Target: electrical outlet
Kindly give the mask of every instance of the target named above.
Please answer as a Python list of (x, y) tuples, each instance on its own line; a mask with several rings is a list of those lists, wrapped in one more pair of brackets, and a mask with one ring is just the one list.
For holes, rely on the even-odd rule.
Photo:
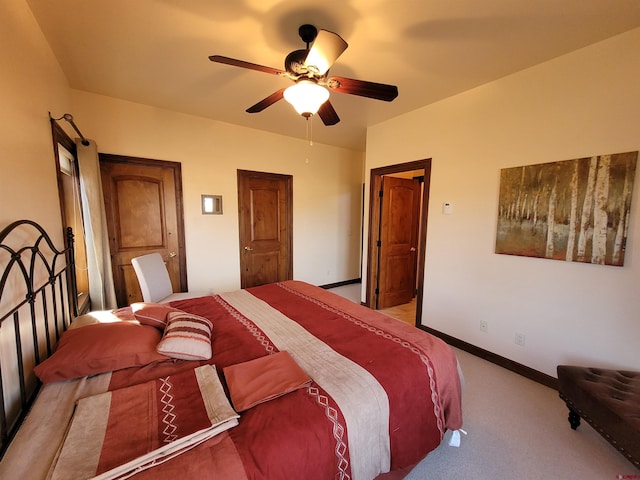
[(525, 344), (525, 336), (524, 334), (516, 333), (515, 336), (515, 343), (520, 346), (524, 346)]
[(481, 320), (480, 323), (480, 331), (485, 332), (483, 333), (488, 333), (488, 322), (485, 320)]

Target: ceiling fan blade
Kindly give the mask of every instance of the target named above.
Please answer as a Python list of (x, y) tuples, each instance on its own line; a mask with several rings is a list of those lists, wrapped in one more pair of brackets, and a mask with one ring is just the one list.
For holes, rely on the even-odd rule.
[(358, 80), (342, 77), (334, 76), (327, 79), (327, 87), (337, 92), (342, 93), (356, 95), (386, 101), (393, 101), (398, 95), (398, 90), (397, 86)]
[(286, 88), (282, 88), (249, 108), (245, 111), (248, 113), (256, 113), (260, 112), (283, 98), (283, 93)]
[(245, 68), (270, 74), (277, 75), (283, 75), (287, 73), (282, 70), (277, 69), (252, 63), (223, 56), (217, 55), (213, 55), (208, 58), (213, 62), (220, 63), (238, 67)]
[(326, 102), (322, 104), (320, 108), (317, 112), (323, 122), (325, 126), (329, 126), (337, 124), (340, 120), (340, 119), (332, 105), (328, 99)]
[(346, 49), (348, 45), (338, 34), (324, 30), (320, 30), (317, 35), (309, 52), (305, 60), (305, 66), (317, 68), (319, 75), (324, 75), (338, 58)]

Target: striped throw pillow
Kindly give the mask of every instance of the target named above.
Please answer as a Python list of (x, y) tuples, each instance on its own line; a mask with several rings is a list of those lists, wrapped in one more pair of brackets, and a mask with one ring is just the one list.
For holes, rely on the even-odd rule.
[(212, 355), (211, 340), (213, 325), (211, 321), (206, 318), (180, 311), (167, 313), (167, 324), (162, 339), (157, 347), (157, 352), (170, 357), (187, 360), (206, 360), (210, 359)]

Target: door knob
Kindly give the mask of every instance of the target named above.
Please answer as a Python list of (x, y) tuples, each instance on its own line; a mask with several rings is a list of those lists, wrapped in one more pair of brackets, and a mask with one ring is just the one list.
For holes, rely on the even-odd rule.
[(411, 252), (415, 252), (416, 250), (416, 248), (415, 247), (411, 247), (410, 250)]
[(253, 248), (251, 248), (247, 246), (244, 247), (245, 252), (253, 251)]
[(173, 258), (177, 256), (177, 253), (175, 252), (170, 252), (169, 255), (170, 258)]

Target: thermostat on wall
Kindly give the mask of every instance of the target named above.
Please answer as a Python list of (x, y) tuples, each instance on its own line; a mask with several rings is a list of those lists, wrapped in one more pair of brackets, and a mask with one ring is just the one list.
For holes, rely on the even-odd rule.
[(443, 205), (443, 214), (449, 215), (452, 214), (453, 208), (453, 207), (452, 203), (448, 202), (444, 202)]

